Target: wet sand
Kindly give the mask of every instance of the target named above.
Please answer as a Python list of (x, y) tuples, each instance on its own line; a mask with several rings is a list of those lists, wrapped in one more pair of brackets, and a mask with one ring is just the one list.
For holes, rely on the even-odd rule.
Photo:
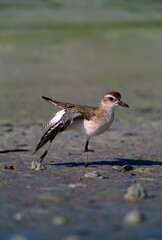
[[(48, 235), (48, 239), (105, 239), (109, 238), (114, 239), (136, 238), (143, 239), (148, 239), (152, 236), (156, 239), (160, 239), (161, 234), (161, 203), (162, 199), (161, 190), (162, 164), (161, 157), (161, 150), (159, 143), (161, 139), (160, 126), (152, 122), (152, 129), (148, 126), (141, 126), (141, 130), (133, 128), (131, 124), (121, 121), (115, 124), (116, 128), (102, 135), (95, 138), (91, 141), (91, 148), (95, 149), (95, 153), (89, 153), (89, 157), (90, 167), (84, 168), (84, 160), (87, 155), (83, 152), (84, 138), (73, 132), (68, 132), (59, 136), (56, 140), (51, 149), (44, 162), (47, 170), (41, 171), (31, 171), (31, 161), (39, 159), (40, 153), (33, 157), (33, 148), (37, 140), (41, 131), (39, 127), (18, 128), (18, 129), (2, 127), (3, 131), (0, 136), (3, 140), (3, 150), (7, 149), (11, 152), (1, 152), (0, 156), (1, 162), (0, 168), (1, 180), (1, 189), (0, 193), (1, 205), (1, 218), (0, 222), (2, 239), (11, 239), (20, 235), (21, 239), (34, 239), (37, 237), (44, 240)], [(141, 199), (139, 193), (139, 198), (131, 200), (125, 198), (128, 187), (135, 183), (140, 183), (147, 192), (146, 198)], [(139, 220), (133, 224), (124, 221), (124, 217), (132, 210), (138, 211), (145, 216), (144, 220)], [(13, 145), (16, 148), (14, 153)]]

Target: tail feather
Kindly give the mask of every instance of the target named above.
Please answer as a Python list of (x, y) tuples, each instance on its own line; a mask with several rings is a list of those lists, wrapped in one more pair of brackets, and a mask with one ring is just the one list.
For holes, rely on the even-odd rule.
[(57, 105), (59, 102), (52, 99), (48, 97), (42, 96), (43, 100), (44, 99), (55, 106), (57, 106)]

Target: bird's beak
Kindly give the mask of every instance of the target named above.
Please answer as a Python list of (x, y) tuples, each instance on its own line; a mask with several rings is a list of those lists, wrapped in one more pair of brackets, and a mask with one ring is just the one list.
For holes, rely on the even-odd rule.
[(118, 102), (118, 103), (120, 106), (129, 108), (129, 106), (125, 103), (121, 101)]

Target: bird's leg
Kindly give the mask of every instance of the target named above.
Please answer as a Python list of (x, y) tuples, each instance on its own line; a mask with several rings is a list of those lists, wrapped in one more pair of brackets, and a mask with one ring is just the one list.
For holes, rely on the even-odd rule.
[(87, 152), (88, 152), (88, 150), (89, 138), (88, 138), (86, 142), (84, 151)]
[(89, 143), (90, 139), (91, 138), (88, 138), (85, 145), (84, 152), (94, 152), (94, 150), (88, 148)]
[(50, 143), (48, 147), (45, 151), (41, 156), (40, 158), (40, 162), (41, 164), (43, 160), (47, 154), (51, 145), (52, 141), (50, 141)]
[(90, 139), (88, 137), (85, 145), (84, 152), (86, 152), (87, 153), (86, 156), (85, 164), (85, 168), (88, 167), (89, 163), (88, 164), (88, 147), (89, 141)]
[(86, 169), (89, 165), (88, 158), (88, 151), (86, 151), (86, 158), (84, 162), (85, 162), (85, 167)]
[(85, 167), (88, 167), (89, 165), (88, 158), (88, 152), (94, 152), (94, 150), (90, 150), (88, 147), (90, 139), (91, 138), (87, 138), (86, 144), (85, 145), (84, 152), (86, 152), (87, 153), (86, 156)]
[(87, 154), (85, 163), (85, 167), (86, 169), (89, 165), (88, 158), (88, 151)]

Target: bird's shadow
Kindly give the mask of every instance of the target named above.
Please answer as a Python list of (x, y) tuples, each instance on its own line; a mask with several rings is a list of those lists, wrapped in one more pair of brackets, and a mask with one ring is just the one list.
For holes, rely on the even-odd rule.
[[(115, 160), (111, 160), (93, 161), (89, 162), (89, 166), (122, 166), (126, 165), (137, 166), (162, 166), (162, 161), (156, 160), (144, 160), (136, 159), (118, 158), (113, 159)], [(53, 163), (49, 165), (59, 166), (74, 167), (83, 166), (85, 165), (84, 162), (66, 162), (62, 163)]]

